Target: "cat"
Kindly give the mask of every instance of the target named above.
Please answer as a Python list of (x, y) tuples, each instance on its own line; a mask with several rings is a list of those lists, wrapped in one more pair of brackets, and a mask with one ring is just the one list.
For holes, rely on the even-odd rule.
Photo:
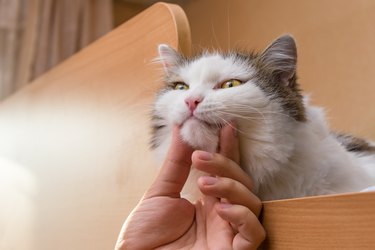
[(297, 52), (295, 40), (291, 35), (283, 35), (271, 43), (262, 53), (234, 52), (223, 53), (215, 52), (205, 52), (195, 57), (188, 58), (166, 45), (159, 45), (158, 52), (165, 71), (165, 87), (158, 93), (154, 106), (152, 117), (152, 147), (160, 158), (164, 158), (171, 141), (172, 128), (174, 124), (180, 125), (182, 139), (195, 148), (215, 153), (218, 144), (218, 135), (220, 128), (232, 121), (236, 122), (240, 144), (241, 166), (251, 177), (254, 183), (254, 192), (262, 201), (359, 191), (375, 184), (375, 144), (369, 141), (341, 134), (332, 133), (328, 127), (323, 109), (309, 104), (308, 98), (302, 95), (296, 74)]

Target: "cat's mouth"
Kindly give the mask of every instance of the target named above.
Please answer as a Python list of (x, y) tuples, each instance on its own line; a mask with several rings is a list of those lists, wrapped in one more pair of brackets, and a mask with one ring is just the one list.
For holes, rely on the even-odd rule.
[(220, 125), (218, 124), (213, 124), (206, 121), (200, 119), (194, 116), (191, 116), (189, 117), (182, 122), (182, 126), (183, 125), (188, 122), (197, 122), (201, 124), (202, 124), (211, 129), (215, 129), (220, 128)]

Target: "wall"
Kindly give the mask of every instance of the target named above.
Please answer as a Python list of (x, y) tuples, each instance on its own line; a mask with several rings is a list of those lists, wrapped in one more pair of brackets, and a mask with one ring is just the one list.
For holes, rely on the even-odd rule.
[(114, 27), (116, 27), (120, 25), (128, 20), (145, 9), (146, 8), (148, 8), (146, 6), (141, 4), (131, 3), (121, 0), (113, 0), (113, 11), (114, 23)]
[(198, 1), (193, 0), (184, 2), (182, 6), (186, 12), (191, 25), (194, 48), (207, 47), (226, 49), (235, 47), (242, 48), (252, 48), (260, 50), (282, 33), (291, 33), (297, 39), (299, 56), (298, 69), (301, 85), (306, 92), (311, 94), (312, 102), (326, 108), (330, 123), (335, 130), (345, 131), (361, 136), (365, 136), (375, 139), (375, 29), (375, 1), (369, 0), (317, 0), (311, 1), (285, 0), (281, 1), (277, 0), (204, 0)]
[[(116, 27), (120, 25), (133, 17), (149, 7), (159, 1), (157, 0), (113, 0), (113, 7), (114, 23), (114, 27)], [(178, 4), (182, 4), (184, 2), (189, 0), (164, 0), (163, 2)]]

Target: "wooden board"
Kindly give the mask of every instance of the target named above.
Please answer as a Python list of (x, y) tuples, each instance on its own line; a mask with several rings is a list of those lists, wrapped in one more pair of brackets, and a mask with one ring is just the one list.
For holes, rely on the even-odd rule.
[(296, 199), (265, 202), (263, 210), (263, 223), (267, 233), (267, 239), (266, 241), (267, 249), (375, 249), (375, 192), (369, 192), (367, 193), (358, 193), (304, 198)]
[(153, 6), (61, 64), (0, 104), (0, 249), (48, 250), (53, 249), (112, 249), (122, 224), (130, 211), (134, 207), (153, 178), (157, 168), (154, 158), (148, 147), (149, 135), (149, 113), (155, 92), (160, 87), (161, 66), (151, 62), (157, 55), (157, 46), (161, 43), (166, 43), (188, 54), (190, 50), (190, 30), (185, 14), (178, 6), (160, 3)]

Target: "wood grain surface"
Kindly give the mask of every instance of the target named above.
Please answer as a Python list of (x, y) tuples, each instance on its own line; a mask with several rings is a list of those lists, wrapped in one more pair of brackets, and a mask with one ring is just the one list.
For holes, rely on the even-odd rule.
[(267, 232), (266, 249), (375, 249), (375, 192), (370, 192), (366, 193), (357, 193), (316, 197), (312, 197), (296, 199), (264, 202), (263, 213), (263, 224)]
[(286, 33), (292, 34), (296, 38), (298, 54), (298, 64), (297, 69), (299, 81), (304, 92), (310, 95), (310, 99), (313, 104), (324, 107), (331, 127), (335, 131), (340, 131), (375, 140), (375, 104), (374, 100), (375, 86), (374, 82), (375, 76), (375, 34), (374, 30), (375, 16), (375, 0), (317, 0), (309, 1), (287, 0), (269, 0), (265, 1), (253, 0), (205, 0), (203, 1), (183, 1), (182, 6), (188, 17), (191, 25), (193, 48), (207, 47), (217, 49), (230, 49), (234, 48), (261, 51), (265, 48), (277, 37)]
[(161, 43), (166, 43), (188, 54), (190, 50), (190, 30), (185, 14), (178, 6), (160, 3), (153, 6), (61, 64), (0, 104), (0, 249), (48, 250), (53, 249), (113, 249), (119, 231), (124, 220), (140, 198), (157, 170), (157, 164), (148, 146), (149, 136), (149, 123), (148, 118), (155, 92), (160, 86), (161, 66), (151, 61), (157, 56), (157, 46)]

